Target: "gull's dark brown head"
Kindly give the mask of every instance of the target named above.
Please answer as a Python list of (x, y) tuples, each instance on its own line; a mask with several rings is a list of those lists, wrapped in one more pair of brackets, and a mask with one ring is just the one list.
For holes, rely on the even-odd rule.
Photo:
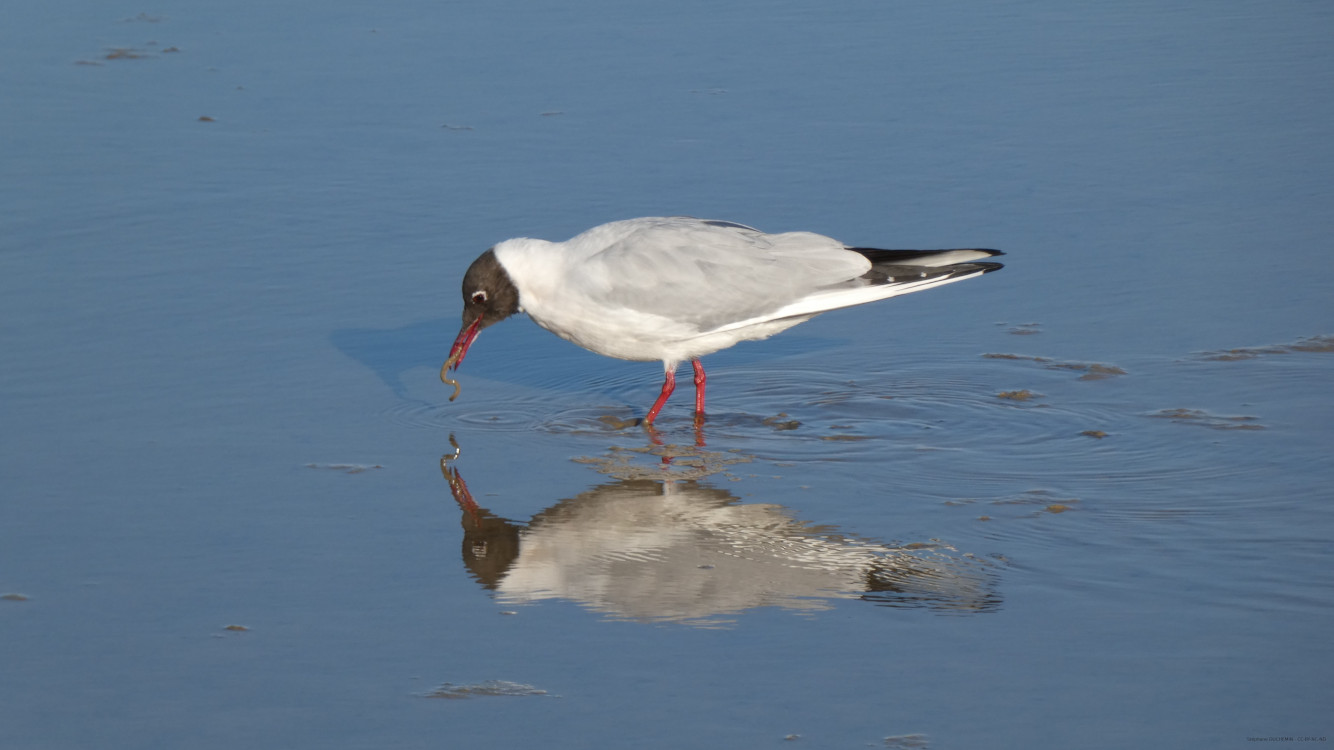
[(510, 316), (519, 311), (519, 294), (516, 286), (495, 255), (494, 249), (489, 249), (475, 260), (465, 274), (462, 284), (463, 309), (461, 329), (451, 349), (449, 360), (452, 368), (457, 368), (481, 330)]

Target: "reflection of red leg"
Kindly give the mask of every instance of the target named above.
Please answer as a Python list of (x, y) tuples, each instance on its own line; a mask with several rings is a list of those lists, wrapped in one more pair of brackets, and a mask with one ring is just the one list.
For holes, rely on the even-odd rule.
[(675, 384), (675, 375), (673, 370), (666, 370), (665, 379), (660, 395), (648, 413), (645, 419), (645, 423), (650, 424), (654, 421), (667, 400), (674, 390)]
[(697, 419), (703, 416), (705, 407), (705, 394), (706, 376), (700, 359), (693, 359), (692, 364), (694, 371), (694, 382), (696, 389), (695, 410)]

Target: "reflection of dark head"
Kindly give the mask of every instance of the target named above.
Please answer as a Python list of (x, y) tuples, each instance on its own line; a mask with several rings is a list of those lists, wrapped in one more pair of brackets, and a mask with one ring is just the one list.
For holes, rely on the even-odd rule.
[[(520, 553), (520, 535), (527, 528), (537, 528), (547, 524), (577, 523), (580, 517), (595, 517), (608, 506), (642, 497), (660, 497), (663, 492), (663, 483), (649, 480), (629, 480), (596, 487), (572, 499), (563, 500), (539, 513), (526, 525), (498, 517), (478, 506), (475, 513), (465, 511), (460, 521), (464, 532), (461, 551), (464, 564), (475, 579), (487, 589), (496, 590)], [(737, 498), (729, 493), (688, 482), (695, 499), (708, 498), (719, 507), (736, 502)]]
[(463, 562), (473, 577), (486, 588), (495, 590), (519, 554), (521, 526), (502, 518), (497, 517), (484, 510), (479, 509), (476, 515), (464, 511), (461, 524), (464, 530), (462, 545)]

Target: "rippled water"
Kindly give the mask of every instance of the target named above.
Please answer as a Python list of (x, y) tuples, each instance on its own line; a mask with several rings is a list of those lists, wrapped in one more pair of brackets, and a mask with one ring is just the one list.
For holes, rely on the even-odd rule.
[[(1235, 747), (1263, 738), (1329, 737), (1331, 645), (1334, 274), (1325, 257), (1333, 229), (1329, 11), (1318, 5), (1228, 2), (1205, 10), (1136, 3), (1094, 7), (1038, 2), (926, 5), (743, 4), (369, 7), (245, 3), (118, 10), (78, 2), (13, 8), (0, 54), (0, 175), (0, 643), (0, 725), (5, 747), (773, 747)], [(822, 316), (780, 336), (709, 356), (709, 419), (696, 428), (686, 379), (652, 432), (637, 424), (662, 384), (658, 365), (603, 360), (519, 319), (488, 329), (470, 353), (455, 402), (437, 375), (458, 328), (458, 277), (479, 251), (511, 235), (563, 239), (604, 220), (682, 213), (740, 221), (772, 231), (812, 229), (864, 247), (998, 246), (1005, 270), (941, 289)]]

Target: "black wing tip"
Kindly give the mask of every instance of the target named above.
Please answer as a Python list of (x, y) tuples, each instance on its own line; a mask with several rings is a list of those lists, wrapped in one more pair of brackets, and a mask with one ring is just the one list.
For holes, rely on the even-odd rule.
[(1004, 267), (1004, 264), (996, 262), (976, 261), (971, 261), (951, 265), (939, 267), (939, 270), (952, 277), (969, 276), (980, 273), (985, 274), (1000, 270)]
[(1002, 263), (981, 261), (967, 261), (943, 266), (877, 265), (860, 277), (868, 283), (874, 285), (903, 285), (931, 281), (954, 280), (972, 277), (1000, 270), (1004, 267)]
[(979, 260), (958, 261), (939, 265), (922, 265), (922, 260), (946, 253), (974, 253), (986, 258), (998, 257), (1006, 254), (1000, 250), (984, 248), (962, 248), (931, 250), (896, 250), (872, 248), (851, 247), (846, 249), (860, 253), (872, 263), (872, 270), (866, 278), (878, 278), (893, 279), (899, 276), (925, 273), (931, 276), (958, 276), (992, 272), (1002, 269), (1004, 264)]

